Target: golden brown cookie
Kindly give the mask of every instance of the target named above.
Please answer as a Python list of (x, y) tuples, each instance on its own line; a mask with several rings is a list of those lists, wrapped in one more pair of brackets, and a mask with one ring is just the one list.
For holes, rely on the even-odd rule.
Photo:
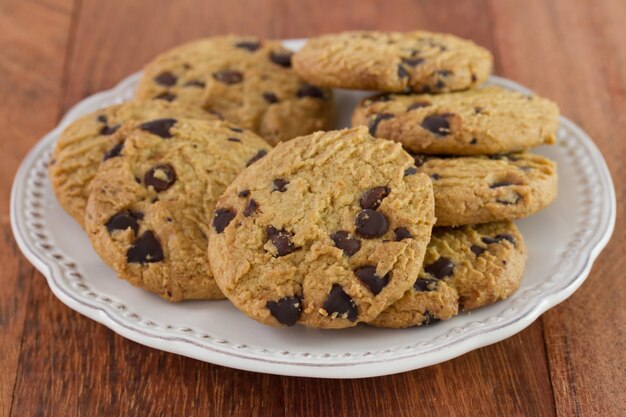
[(365, 99), (355, 109), (352, 120), (353, 125), (367, 125), (373, 136), (389, 139), (402, 143), (404, 147), (416, 153), (429, 154), (474, 155), (506, 153), (523, 150), (540, 145), (554, 143), (559, 122), (559, 109), (553, 102), (539, 97), (526, 95), (494, 86), (441, 95), (423, 94), (383, 94)]
[(94, 179), (86, 210), (85, 225), (89, 238), (97, 253), (122, 278), (134, 285), (155, 293), (170, 301), (190, 299), (215, 299), (223, 297), (211, 274), (206, 253), (210, 222), (217, 199), (239, 172), (262, 157), (270, 149), (265, 141), (252, 132), (243, 130), (225, 122), (169, 118), (123, 126), (114, 136), (121, 145), (118, 153), (102, 163)]
[(49, 175), (52, 187), (62, 207), (82, 226), (84, 221), (85, 209), (90, 190), (90, 184), (101, 162), (109, 155), (116, 152), (116, 142), (111, 139), (113, 134), (126, 122), (136, 121), (140, 122), (160, 118), (179, 118), (216, 119), (215, 116), (195, 106), (157, 101), (130, 101), (125, 103), (104, 108), (84, 116), (71, 123), (61, 134), (52, 154), (49, 166)]
[(415, 156), (415, 165), (409, 172), (421, 172), (429, 175), (433, 181), (437, 226), (451, 226), (482, 223), (523, 218), (535, 213), (550, 205), (557, 195), (557, 168), (554, 162), (542, 156), (528, 153), (515, 153), (517, 154), (467, 157), (436, 157), (420, 155)]
[(252, 37), (225, 36), (202, 39), (181, 45), (158, 56), (144, 68), (144, 74), (138, 86), (137, 97), (145, 99), (156, 99), (188, 103), (203, 107), (245, 128), (255, 131), (272, 144), (325, 128), (331, 113), (332, 99), (330, 91), (315, 87), (300, 80), (291, 67), (291, 51), (285, 49), (279, 41), (262, 40)]
[(373, 319), (385, 308), (399, 298), (414, 282), (434, 222), (432, 186), (426, 175), (405, 176), (404, 171), (414, 164), (412, 158), (396, 143), (371, 137), (364, 127), (352, 129), (317, 133), (279, 144), (264, 158), (240, 174), (224, 193), (217, 204), (210, 237), (209, 254), (212, 270), (221, 289), (234, 305), (250, 317), (262, 323), (275, 326), (299, 323), (318, 328), (345, 328)]
[(326, 87), (397, 92), (410, 91), (428, 93), (440, 93), (468, 89), (485, 81), (492, 70), (493, 58), (490, 52), (468, 40), (461, 39), (452, 35), (420, 31), (402, 33), (396, 32), (357, 31), (325, 35), (309, 39), (305, 46), (294, 55), (294, 69), (305, 80), (313, 84)]
[(473, 309), (497, 302), (510, 296), (519, 286), (523, 275), (527, 254), (522, 236), (516, 226), (510, 221), (495, 223), (465, 226), (458, 228), (434, 228), (426, 253), (423, 266), (412, 288), (407, 291), (403, 297), (384, 311), (370, 324), (379, 327), (399, 328), (432, 324), (437, 321), (450, 319), (460, 311)]

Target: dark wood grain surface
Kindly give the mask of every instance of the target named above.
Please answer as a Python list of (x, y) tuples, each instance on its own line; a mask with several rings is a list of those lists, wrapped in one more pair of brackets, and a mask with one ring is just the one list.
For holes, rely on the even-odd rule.
[[(251, 1), (183, 0), (174, 1), (126, 0), (0, 0), (0, 300), (0, 416), (165, 416), (174, 415), (273, 416), (626, 416), (626, 324), (624, 207), (626, 143), (626, 3), (622, 0), (483, 0), (467, 1), (261, 0)], [(121, 78), (137, 70), (155, 54), (178, 43), (202, 36), (235, 33), (281, 38), (310, 36), (322, 33), (356, 28), (394, 30), (425, 29), (449, 32), (475, 40), (495, 52), (497, 73), (515, 80), (558, 102), (563, 112), (594, 137), (611, 168), (618, 199), (618, 215), (615, 236), (596, 263), (587, 281), (572, 297), (543, 316), (523, 332), (507, 340), (429, 368), (388, 377), (339, 381), (272, 376), (229, 369), (150, 349), (127, 340), (66, 307), (52, 295), (43, 278), (19, 253), (9, 227), (9, 195), (13, 176), (23, 156), (44, 133), (54, 127), (63, 113), (81, 98), (115, 85)]]

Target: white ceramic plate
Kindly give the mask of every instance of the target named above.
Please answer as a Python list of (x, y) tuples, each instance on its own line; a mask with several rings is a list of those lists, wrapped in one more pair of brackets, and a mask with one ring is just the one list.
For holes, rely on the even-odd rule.
[[(23, 161), (14, 181), (11, 198), (11, 222), (17, 243), (25, 255), (46, 278), (54, 294), (69, 307), (103, 324), (123, 336), (147, 346), (234, 368), (276, 374), (329, 378), (357, 378), (391, 374), (436, 364), (480, 347), (505, 339), (527, 327), (542, 313), (569, 297), (584, 281), (594, 261), (611, 236), (615, 220), (615, 195), (610, 175), (602, 156), (589, 137), (569, 120), (561, 118), (557, 145), (535, 150), (558, 162), (560, 180), (558, 198), (552, 206), (536, 215), (518, 222), (529, 249), (529, 259), (521, 288), (507, 300), (459, 316), (431, 327), (398, 330), (370, 328), (365, 326), (338, 331), (313, 330), (299, 326), (283, 329), (266, 327), (249, 319), (225, 301), (170, 304), (121, 280), (98, 258), (81, 229), (59, 206), (48, 181), (46, 167), (51, 150), (63, 127), (80, 116), (105, 106), (130, 99), (140, 74), (133, 74), (113, 89), (93, 95), (71, 109), (56, 128), (40, 140)], [(359, 92), (336, 91), (338, 127), (348, 126), (351, 109), (364, 94)], [(524, 92), (529, 91), (514, 82), (493, 76), (489, 83)], [(287, 41), (286, 46), (297, 49), (302, 41)]]

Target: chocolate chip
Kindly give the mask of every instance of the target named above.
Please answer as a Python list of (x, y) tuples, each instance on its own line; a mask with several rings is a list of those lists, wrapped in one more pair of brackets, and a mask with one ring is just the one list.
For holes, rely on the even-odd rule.
[(345, 231), (338, 231), (331, 234), (330, 237), (334, 242), (336, 247), (342, 250), (347, 256), (351, 256), (358, 252), (361, 246), (360, 241), (354, 237), (350, 236), (349, 232)]
[(476, 114), (480, 114), (483, 110), (483, 108), (479, 106), (475, 107), (474, 106), (474, 110)]
[(358, 268), (354, 271), (356, 276), (367, 286), (374, 295), (378, 295), (387, 285), (389, 281), (389, 274), (387, 274), (383, 277), (376, 275), (376, 266), (367, 265)]
[(437, 180), (441, 179), (441, 176), (437, 173), (432, 173), (434, 174), (430, 174), (430, 178), (433, 180)]
[(109, 219), (105, 225), (110, 235), (117, 230), (125, 230), (129, 228), (132, 229), (134, 234), (138, 233), (139, 225), (136, 217), (129, 212), (123, 212), (114, 215)]
[(443, 81), (439, 80), (438, 80), (435, 85), (435, 88), (438, 90), (442, 90), (446, 85)]
[(238, 196), (244, 198), (248, 197), (250, 195), (250, 191), (247, 189), (245, 189), (238, 192)]
[(189, 87), (194, 87), (203, 88), (207, 85), (206, 84), (204, 81), (200, 80), (188, 80), (184, 85), (184, 86)]
[(470, 142), (468, 143), (471, 145), (475, 145), (477, 143), (477, 139), (476, 138), (472, 138)]
[(437, 279), (427, 278), (417, 278), (413, 286), (414, 290), (420, 292), (428, 292), (435, 291), (437, 286), (438, 281)]
[(424, 318), (420, 325), (423, 326), (427, 326), (431, 325), (440, 321), (440, 319), (433, 316), (431, 312), (427, 311), (425, 311), (423, 315), (424, 315)]
[(174, 94), (170, 92), (164, 92), (154, 97), (154, 99), (158, 99), (163, 100), (170, 102), (174, 101), (175, 100), (177, 96)]
[(289, 183), (290, 182), (283, 179), (278, 178), (273, 181), (273, 189), (272, 191), (284, 192), (287, 190), (286, 187)]
[(288, 52), (276, 52), (272, 51), (270, 54), (270, 60), (276, 64), (287, 68), (291, 67), (291, 63), (292, 53)]
[(328, 312), (331, 316), (336, 313), (337, 317), (346, 318), (352, 322), (356, 321), (358, 314), (356, 305), (350, 296), (346, 294), (340, 284), (334, 284), (333, 285), (327, 299), (323, 305), (323, 309)]
[(308, 84), (304, 84), (297, 92), (296, 95), (300, 98), (309, 97), (313, 98), (324, 99), (325, 97), (323, 90), (317, 87)]
[(230, 137), (226, 140), (233, 142), (239, 142), (240, 144), (241, 140), (239, 138), (231, 137)]
[(171, 86), (175, 85), (177, 81), (177, 77), (173, 74), (170, 72), (165, 71), (161, 73), (155, 77), (154, 76), (154, 81), (158, 84), (165, 86)]
[(375, 136), (376, 136), (378, 126), (381, 121), (384, 120), (390, 119), (394, 117), (394, 115), (390, 113), (378, 113), (369, 123), (369, 131), (370, 135)]
[(296, 295), (297, 296), (283, 298), (276, 301), (268, 301), (266, 305), (270, 312), (279, 323), (286, 326), (291, 326), (295, 325), (302, 311), (302, 305), (300, 297)]
[(158, 136), (165, 139), (172, 137), (171, 128), (176, 124), (177, 120), (172, 118), (165, 118), (163, 119), (158, 119), (142, 123), (139, 126), (140, 129), (148, 132)]
[(270, 92), (263, 92), (262, 95), (266, 102), (270, 103), (271, 104), (279, 102), (279, 100), (277, 96), (274, 93)]
[(106, 115), (101, 114), (97, 116), (97, 121), (101, 123), (107, 124), (107, 122), (108, 120)]
[(222, 70), (212, 74), (214, 79), (224, 84), (229, 85), (240, 83), (243, 79), (243, 75), (241, 72), (234, 70)]
[(487, 244), (491, 244), (498, 243), (503, 240), (508, 240), (511, 244), (516, 245), (516, 241), (514, 237), (512, 235), (508, 234), (499, 234), (494, 237), (484, 237), (481, 239), (483, 243)]
[(261, 45), (260, 42), (256, 41), (240, 41), (235, 44), (235, 47), (247, 50), (250, 52), (253, 52), (259, 49)]
[(477, 257), (481, 255), (481, 254), (487, 249), (477, 245), (471, 245), (470, 249)]
[(414, 160), (414, 165), (417, 167), (421, 167), (424, 163), (430, 159), (431, 159), (429, 156), (425, 155), (412, 155)]
[(156, 192), (164, 191), (171, 187), (176, 180), (176, 174), (174, 169), (171, 165), (167, 164), (160, 164), (153, 167), (147, 171), (144, 177), (144, 183), (146, 187), (153, 187)]
[(452, 115), (449, 113), (445, 113), (443, 114), (426, 116), (420, 125), (427, 130), (438, 136), (445, 136), (451, 133), (450, 124), (448, 118)]
[(436, 73), (438, 75), (445, 77), (452, 75), (454, 73), (450, 70), (444, 69), (440, 70), (437, 70)]
[(356, 232), (361, 236), (365, 238), (375, 238), (384, 235), (388, 229), (388, 223), (386, 217), (382, 214), (371, 209), (364, 209), (358, 213), (355, 220)]
[(407, 111), (410, 111), (415, 109), (427, 107), (431, 105), (431, 103), (426, 101), (418, 101), (420, 102), (415, 102), (411, 104), (407, 107)]
[(507, 186), (514, 185), (513, 183), (506, 181), (499, 181), (501, 182), (496, 182), (490, 185), (489, 187), (493, 189), (501, 187), (505, 187)]
[(119, 123), (118, 125), (110, 126), (103, 126), (100, 131), (100, 135), (111, 135), (117, 131), (120, 127)]
[(265, 229), (268, 235), (268, 238), (277, 249), (277, 257), (285, 256), (294, 252), (299, 249), (291, 241), (293, 234), (283, 229), (277, 229), (273, 226), (269, 226)]
[(264, 157), (267, 153), (267, 151), (263, 149), (262, 149), (260, 150), (259, 150), (255, 156), (254, 156), (247, 162), (246, 167), (250, 166), (251, 165), (260, 159)]
[(243, 129), (235, 127), (230, 127), (229, 129), (232, 131), (239, 133), (243, 132)]
[(401, 59), (402, 63), (403, 63), (411, 67), (415, 67), (425, 61), (423, 60), (425, 59), (417, 57), (413, 58), (406, 58), (406, 57)]
[(249, 217), (253, 214), (255, 213), (258, 208), (258, 204), (257, 203), (254, 199), (250, 199), (245, 208), (243, 213), (245, 217)]
[(146, 231), (139, 239), (134, 242), (127, 252), (127, 259), (128, 263), (139, 263), (141, 264), (159, 262), (163, 260), (164, 258), (163, 252), (160, 243), (152, 231)]
[(411, 233), (407, 228), (401, 227), (399, 228), (394, 229), (395, 236), (395, 240), (397, 241), (401, 241), (405, 239), (409, 239), (413, 237)]
[(417, 168), (413, 167), (408, 167), (404, 172), (404, 176), (410, 176), (416, 174), (418, 172)]
[(439, 257), (434, 263), (424, 266), (424, 271), (438, 279), (441, 279), (445, 277), (450, 276), (454, 273), (455, 263), (451, 260), (445, 257)]
[(425, 85), (420, 89), (413, 89), (414, 92), (423, 94), (427, 94), (432, 93), (432, 90), (430, 86), (429, 85)]
[(363, 192), (360, 198), (360, 204), (361, 208), (365, 209), (369, 209), (376, 210), (380, 205), (383, 199), (389, 195), (390, 189), (387, 187), (382, 186), (378, 186), (370, 189)]
[(213, 221), (213, 226), (217, 233), (221, 234), (229, 224), (234, 218), (236, 216), (236, 212), (233, 210), (225, 208), (219, 208), (215, 210)]
[(471, 80), (472, 82), (476, 82), (477, 81), (477, 77), (475, 73), (474, 75), (472, 72), (471, 76)]
[(397, 74), (398, 78), (408, 78), (409, 76), (409, 74), (404, 67), (400, 64), (398, 64), (397, 69)]
[(124, 145), (124, 141), (122, 141), (115, 145), (105, 153), (103, 157), (103, 161), (105, 161), (111, 158), (116, 157), (120, 155), (123, 149)]

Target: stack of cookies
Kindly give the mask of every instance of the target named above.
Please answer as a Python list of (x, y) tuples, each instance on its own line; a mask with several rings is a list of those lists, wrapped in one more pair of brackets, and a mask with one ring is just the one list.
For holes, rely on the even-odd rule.
[[(290, 326), (298, 323), (317, 328), (345, 328), (361, 323), (382, 327), (425, 326), (508, 297), (519, 286), (527, 256), (523, 238), (511, 220), (529, 216), (550, 204), (556, 196), (556, 165), (542, 156), (525, 153), (528, 148), (554, 142), (559, 110), (551, 101), (494, 87), (479, 87), (490, 75), (493, 59), (489, 52), (471, 42), (448, 35), (423, 32), (398, 33), (352, 32), (313, 38), (294, 56), (278, 42), (231, 36), (196, 41), (168, 51), (147, 65), (133, 101), (106, 108), (75, 121), (63, 133), (50, 159), (50, 178), (60, 203), (84, 228), (96, 252), (123, 279), (172, 301), (227, 298), (247, 316), (267, 325)], [(377, 91), (354, 108), (352, 129), (326, 131), (332, 118), (333, 88)]]

